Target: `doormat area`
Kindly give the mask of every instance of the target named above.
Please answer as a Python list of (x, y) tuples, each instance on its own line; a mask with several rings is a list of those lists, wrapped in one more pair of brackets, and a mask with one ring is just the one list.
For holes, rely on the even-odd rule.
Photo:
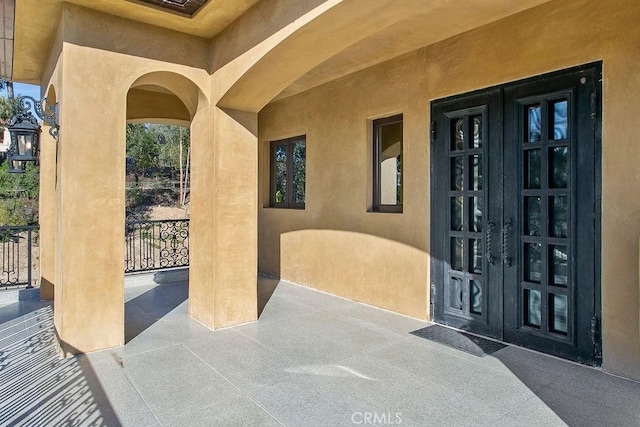
[(438, 325), (433, 325), (415, 331), (409, 332), (413, 335), (433, 341), (468, 353), (480, 357), (493, 353), (506, 347), (506, 345), (459, 331)]

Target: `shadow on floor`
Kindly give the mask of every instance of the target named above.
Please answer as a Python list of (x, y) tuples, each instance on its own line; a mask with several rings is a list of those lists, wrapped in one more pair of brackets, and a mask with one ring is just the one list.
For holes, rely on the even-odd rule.
[(23, 301), (0, 305), (0, 328), (2, 329), (6, 328), (6, 324), (11, 325), (14, 321), (20, 323), (18, 322), (24, 321), (23, 317), (26, 316), (35, 311), (51, 305), (52, 301), (27, 300)]
[(125, 303), (125, 343), (129, 342), (163, 317), (175, 309), (188, 298), (188, 282), (184, 281), (160, 284)]
[[(22, 425), (37, 426), (60, 425), (119, 425), (118, 419), (106, 396), (94, 371), (89, 362), (75, 357), (60, 358), (53, 323), (53, 311), (50, 304), (39, 302), (33, 302), (23, 309), (25, 314), (0, 322), (0, 394), (2, 401), (0, 408), (0, 425)], [(5, 319), (12, 316), (12, 308), (0, 307), (0, 318)]]
[(509, 347), (492, 355), (499, 360), (553, 412), (570, 426), (599, 426), (603, 425), (616, 426), (640, 425), (640, 383), (611, 375), (600, 370), (570, 362), (543, 354), (514, 347)]
[(257, 297), (257, 311), (258, 317), (261, 315), (266, 305), (275, 291), (279, 283), (279, 279), (272, 278), (264, 276), (258, 276)]
[[(479, 358), (487, 356), (498, 360), (524, 385), (539, 399), (529, 400), (516, 409), (505, 415), (505, 424), (555, 424), (553, 414), (569, 425), (591, 426), (610, 425), (640, 425), (640, 383), (613, 376), (597, 369), (515, 346), (507, 345), (437, 325), (433, 325), (411, 333), (417, 336), (437, 342), (456, 351), (469, 353)], [(548, 419), (530, 419), (528, 413), (535, 412), (537, 417), (546, 411)]]

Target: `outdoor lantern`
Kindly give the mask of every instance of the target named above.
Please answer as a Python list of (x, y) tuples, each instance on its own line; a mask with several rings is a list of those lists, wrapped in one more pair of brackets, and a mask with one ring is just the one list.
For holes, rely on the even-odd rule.
[(31, 161), (37, 161), (40, 135), (40, 126), (36, 119), (28, 110), (26, 113), (19, 113), (14, 116), (8, 129), (9, 131), (11, 140), (8, 152), (9, 168), (9, 172), (16, 173), (20, 173), (24, 171), (26, 167), (26, 162)]
[(18, 97), (18, 111), (13, 117), (8, 128), (10, 135), (10, 146), (7, 152), (7, 156), (9, 163), (9, 172), (14, 173), (22, 173), (25, 171), (27, 162), (37, 162), (38, 158), (41, 127), (36, 118), (29, 108), (33, 108), (36, 114), (48, 124), (51, 126), (50, 133), (57, 141), (58, 131), (59, 127), (57, 119), (57, 104), (49, 107), (43, 108), (47, 101), (46, 97), (43, 101), (38, 101), (28, 96)]

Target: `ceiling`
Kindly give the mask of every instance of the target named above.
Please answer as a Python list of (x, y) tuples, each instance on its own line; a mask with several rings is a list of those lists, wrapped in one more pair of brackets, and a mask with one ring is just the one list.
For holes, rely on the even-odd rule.
[(3, 77), (21, 82), (39, 84), (48, 53), (56, 33), (58, 22), (64, 3), (74, 4), (86, 8), (127, 19), (161, 27), (210, 40), (260, 0), (0, 0), (0, 13), (5, 13), (1, 22), (0, 34), (5, 34), (3, 41), (6, 47), (0, 46), (0, 60), (13, 57), (13, 51), (20, 52), (20, 57), (14, 57), (13, 68), (9, 59), (3, 61), (8, 65), (0, 69)]
[[(0, 26), (0, 35), (4, 37), (0, 42), (0, 74), (20, 82), (39, 84), (51, 44), (55, 33), (63, 2), (70, 3), (101, 12), (165, 28), (210, 40), (258, 2), (274, 0), (0, 0)], [(396, 22), (386, 22), (382, 25), (376, 25), (341, 51), (325, 59), (289, 84), (275, 99), (281, 99), (406, 53), (550, 1), (542, 0), (465, 0), (465, 7), (459, 7), (459, 0), (404, 0), (418, 12)], [(15, 50), (21, 54), (11, 62), (15, 39)], [(319, 38), (330, 36), (319, 31)], [(266, 9), (278, 13), (279, 7)], [(363, 14), (361, 20), (373, 19)], [(15, 4), (15, 38), (13, 15)]]

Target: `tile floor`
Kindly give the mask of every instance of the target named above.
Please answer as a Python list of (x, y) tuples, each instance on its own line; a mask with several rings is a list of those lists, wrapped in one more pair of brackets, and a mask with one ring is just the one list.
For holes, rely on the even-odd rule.
[(458, 425), (515, 426), (519, 425), (640, 426), (640, 383), (614, 377), (603, 372), (511, 346), (484, 357), (478, 357), (408, 334), (429, 324), (277, 280), (260, 278), (258, 287), (260, 318), (257, 322), (213, 332), (187, 316), (187, 282), (154, 284), (151, 275), (147, 282), (137, 277), (134, 286), (126, 287), (126, 346), (68, 359), (57, 358), (51, 306), (45, 302), (25, 301), (0, 307), (0, 425), (219, 426), (251, 426)]

